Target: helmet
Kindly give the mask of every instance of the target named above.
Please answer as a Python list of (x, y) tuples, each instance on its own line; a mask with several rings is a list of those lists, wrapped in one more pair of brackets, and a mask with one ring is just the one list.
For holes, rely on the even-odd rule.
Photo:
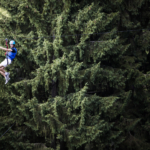
[(11, 44), (15, 45), (15, 41), (13, 40), (11, 40), (9, 44)]

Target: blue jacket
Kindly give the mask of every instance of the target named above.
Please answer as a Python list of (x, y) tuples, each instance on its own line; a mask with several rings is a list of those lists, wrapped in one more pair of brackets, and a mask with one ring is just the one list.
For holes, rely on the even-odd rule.
[(13, 61), (16, 56), (17, 52), (17, 49), (14, 47), (10, 49), (12, 49), (12, 52), (8, 52), (6, 56), (6, 58), (11, 59)]

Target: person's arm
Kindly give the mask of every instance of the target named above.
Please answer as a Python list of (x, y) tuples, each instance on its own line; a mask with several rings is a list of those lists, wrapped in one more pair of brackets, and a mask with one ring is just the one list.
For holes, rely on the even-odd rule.
[(13, 49), (9, 49), (1, 47), (0, 48), (1, 49), (5, 51), (11, 52), (12, 50)]

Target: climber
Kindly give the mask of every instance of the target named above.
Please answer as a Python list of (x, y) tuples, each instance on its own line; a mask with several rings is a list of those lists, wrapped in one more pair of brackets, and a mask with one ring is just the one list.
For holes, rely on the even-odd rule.
[(5, 84), (7, 84), (10, 79), (9, 77), (10, 73), (5, 71), (4, 69), (6, 69), (4, 68), (11, 64), (14, 59), (15, 58), (17, 53), (17, 49), (15, 47), (15, 41), (11, 40), (9, 44), (10, 44), (11, 49), (9, 49), (1, 47), (0, 48), (1, 49), (5, 51), (6, 51), (6, 57), (4, 61), (0, 63), (0, 72), (4, 77), (6, 81)]

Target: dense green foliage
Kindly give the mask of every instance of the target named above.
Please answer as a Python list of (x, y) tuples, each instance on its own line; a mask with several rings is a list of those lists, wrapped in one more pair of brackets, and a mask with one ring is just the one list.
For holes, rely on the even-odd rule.
[[(149, 29), (150, 23), (149, 17), (150, 13), (149, 9), (150, 3), (148, 0), (110, 0), (106, 1), (102, 0), (84, 0), (80, 1), (58, 0), (12, 0), (1, 0), (0, 29), (1, 45), (5, 46), (5, 38), (16, 40), (18, 52), (16, 59), (7, 69), (10, 73), (10, 82), (5, 86), (3, 76), (0, 76), (0, 136), (14, 123), (15, 123), (11, 130), (4, 135), (0, 140), (0, 149), (7, 150), (36, 150), (40, 149), (51, 150), (128, 150), (150, 150), (150, 138), (149, 133), (150, 117), (149, 113), (150, 101), (150, 79), (149, 75), (150, 67), (149, 55), (150, 41), (150, 33)], [(0, 51), (0, 61), (4, 60), (4, 52)], [(137, 30), (126, 32), (115, 32), (123, 30)], [(96, 34), (94, 33), (111, 32), (106, 34)], [(9, 11), (6, 13), (1, 13), (5, 10)]]

